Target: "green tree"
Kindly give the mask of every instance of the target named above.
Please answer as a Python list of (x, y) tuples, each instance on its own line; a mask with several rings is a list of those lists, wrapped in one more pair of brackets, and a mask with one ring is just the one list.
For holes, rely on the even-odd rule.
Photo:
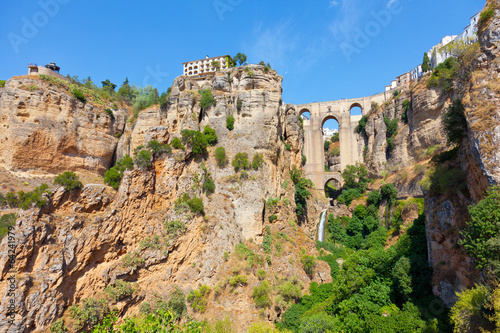
[(171, 143), (172, 147), (176, 149), (178, 149), (185, 150), (185, 146), (182, 143), (181, 139), (177, 137), (174, 137)]
[(134, 96), (131, 86), (129, 84), (128, 78), (126, 78), (122, 85), (119, 89), (117, 93), (117, 94), (125, 99), (130, 100), (131, 100), (135, 97)]
[(71, 191), (75, 189), (81, 188), (83, 185), (81, 181), (79, 179), (78, 175), (71, 171), (67, 171), (61, 174), (60, 174), (56, 177), (54, 181), (54, 185), (58, 185), (63, 186), (66, 190)]
[(411, 267), (411, 263), (409, 259), (403, 256), (398, 260), (394, 266), (392, 273), (393, 280), (398, 294), (402, 299), (404, 301), (408, 301), (413, 290), (412, 288), (412, 284), (410, 271)]
[(431, 65), (429, 57), (427, 53), (428, 52), (425, 52), (423, 57), (422, 70), (424, 73), (429, 71), (431, 69)]
[(140, 150), (134, 162), (139, 168), (144, 169), (152, 165), (152, 158), (151, 153), (150, 151), (146, 149), (141, 149), (143, 150)]
[(228, 162), (226, 155), (226, 152), (224, 147), (217, 147), (215, 151), (215, 156), (217, 164), (220, 167), (224, 167)]
[(461, 242), (467, 252), (474, 260), (479, 269), (486, 269), (492, 273), (495, 277), (500, 277), (500, 261), (497, 259), (500, 258), (500, 186), (493, 186), (488, 189), (484, 198), (476, 204), (469, 207), (469, 213), (470, 219), (467, 223), (467, 227), (462, 233), (463, 238)]
[(219, 61), (215, 60), (211, 62), (211, 66), (215, 68), (218, 71), (221, 67), (221, 65)]
[(208, 142), (206, 137), (201, 132), (194, 130), (188, 130), (186, 129), (181, 131), (182, 139), (183, 142), (191, 146), (194, 155), (202, 155), (206, 153), (206, 149), (208, 145)]
[(105, 79), (107, 80), (101, 82), (103, 87), (103, 91), (105, 91), (109, 93), (111, 95), (115, 93), (115, 89), (117, 85), (113, 83), (108, 79)]
[(458, 293), (457, 292), (458, 300), (451, 309), (450, 317), (451, 321), (454, 326), (454, 332), (458, 333), (467, 332), (480, 332), (479, 327), (486, 328), (491, 325), (485, 317), (484, 309), (487, 301), (488, 294), (488, 290), (486, 286), (475, 286), (477, 287)]
[(240, 170), (241, 169), (246, 170), (248, 169), (250, 165), (249, 166), (248, 154), (245, 152), (239, 152), (241, 153), (237, 153), (233, 159), (232, 164), (236, 172)]
[(366, 190), (369, 180), (368, 176), (368, 172), (366, 168), (362, 163), (356, 162), (356, 164), (347, 166), (342, 173), (342, 177), (344, 180), (344, 187), (347, 189), (359, 189), (362, 193)]
[(234, 124), (235, 118), (230, 113), (226, 119), (226, 128), (231, 131), (234, 129)]
[(200, 90), (197, 92), (201, 95), (200, 106), (203, 110), (207, 109), (211, 106), (213, 105), (214, 107), (216, 104), (216, 102), (210, 89), (211, 88), (208, 88), (204, 90)]
[(203, 131), (203, 135), (204, 135), (207, 141), (208, 145), (213, 146), (217, 144), (218, 137), (217, 136), (215, 129), (212, 128), (208, 125), (206, 125)]
[(253, 156), (252, 164), (252, 168), (255, 170), (257, 170), (262, 166), (263, 162), (263, 155), (259, 153), (258, 153)]
[(241, 66), (243, 64), (247, 61), (247, 56), (245, 54), (238, 52), (236, 56), (232, 58), (234, 59), (233, 60), (239, 64)]
[(457, 99), (450, 105), (444, 115), (443, 120), (442, 120), (445, 132), (447, 136), (447, 140), (450, 145), (459, 144), (462, 140), (467, 130), (467, 121), (465, 117), (464, 111), (465, 109), (461, 101), (462, 100)]

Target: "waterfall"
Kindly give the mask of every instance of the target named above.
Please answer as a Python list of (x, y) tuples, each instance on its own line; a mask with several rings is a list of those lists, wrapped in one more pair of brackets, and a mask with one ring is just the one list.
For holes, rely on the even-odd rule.
[(318, 241), (324, 241), (324, 234), (325, 222), (326, 214), (327, 210), (325, 209), (322, 213), (321, 215), (320, 222), (318, 230)]

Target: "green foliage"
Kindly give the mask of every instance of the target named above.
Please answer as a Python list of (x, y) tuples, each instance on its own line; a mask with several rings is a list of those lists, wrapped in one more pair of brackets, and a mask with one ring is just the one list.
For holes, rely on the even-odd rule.
[(305, 333), (339, 332), (338, 326), (339, 326), (338, 320), (334, 317), (329, 316), (324, 312), (322, 312), (305, 318), (301, 320), (299, 331)]
[(44, 194), (50, 195), (51, 193), (47, 184), (43, 183), (32, 191), (28, 192), (19, 191), (17, 196), (12, 192), (8, 192), (5, 197), (7, 204), (11, 207), (19, 207), (23, 209), (27, 209), (31, 208), (35, 206), (40, 208), (44, 206), (47, 202), (46, 197), (45, 199)]
[(130, 282), (128, 282), (121, 280), (116, 280), (114, 285), (107, 285), (104, 290), (104, 291), (109, 299), (114, 302), (118, 302), (120, 300), (130, 296), (135, 292), (135, 290)]
[(203, 135), (204, 135), (207, 141), (208, 145), (213, 146), (217, 144), (218, 137), (217, 136), (215, 129), (213, 129), (208, 125), (206, 125), (203, 131)]
[(5, 85), (6, 81), (4, 80), (0, 80), (0, 87), (3, 87), (1, 88), (5, 87)]
[(133, 163), (134, 163), (132, 159), (129, 155), (125, 155), (122, 159), (118, 161), (116, 165), (106, 172), (104, 176), (104, 183), (110, 185), (113, 189), (117, 190), (121, 181), (123, 177), (123, 173), (127, 170), (133, 169)]
[(148, 142), (147, 147), (153, 154), (161, 154), (166, 153), (168, 154), (172, 152), (172, 149), (170, 145), (161, 143), (156, 140), (152, 140)]
[(303, 286), (301, 281), (295, 276), (291, 277), (293, 278), (280, 280), (277, 289), (278, 295), (276, 298), (276, 305), (283, 309), (288, 308), (296, 302), (302, 297), (302, 288)]
[(144, 169), (152, 165), (152, 158), (151, 153), (150, 151), (146, 149), (141, 149), (143, 150), (140, 150), (135, 159), (134, 162), (139, 168)]
[(9, 227), (13, 227), (15, 224), (17, 217), (15, 213), (11, 213), (9, 214), (5, 214), (1, 215), (0, 220), (0, 240), (8, 233), (9, 229)]
[(292, 145), (286, 142), (284, 142), (285, 146), (285, 150), (288, 151), (290, 151), (292, 147)]
[(65, 325), (64, 326), (64, 322), (63, 318), (59, 318), (59, 319), (52, 323), (50, 327), (50, 332), (53, 333), (64, 333), (68, 331)]
[(485, 286), (475, 286), (477, 287), (457, 293), (458, 300), (451, 309), (450, 317), (451, 321), (454, 326), (454, 332), (472, 332), (479, 331), (479, 327), (489, 324), (485, 318), (485, 306), (487, 301), (488, 291)]
[(236, 105), (238, 114), (242, 113), (241, 112), (243, 103), (241, 99), (238, 98)]
[(384, 199), (391, 203), (393, 203), (396, 201), (397, 197), (397, 190), (394, 185), (394, 184), (391, 183), (383, 185), (380, 189), (380, 193), (382, 197), (382, 199)]
[(342, 192), (337, 198), (337, 202), (341, 204), (346, 204), (344, 205), (348, 206), (351, 204), (353, 200), (359, 198), (362, 194), (360, 190), (355, 188), (349, 188), (351, 189), (343, 190)]
[(254, 170), (258, 170), (263, 164), (263, 154), (259, 153), (258, 153), (254, 155), (252, 161), (252, 167)]
[(206, 153), (206, 149), (208, 145), (207, 137), (198, 131), (185, 129), (181, 131), (181, 133), (183, 142), (191, 146), (193, 154), (198, 156)]
[(307, 161), (307, 157), (306, 156), (302, 154), (302, 165), (304, 166), (305, 165)]
[(173, 221), (165, 221), (165, 227), (167, 234), (174, 238), (186, 232), (187, 228), (186, 224), (184, 222), (175, 220)]
[(408, 117), (407, 113), (409, 105), (410, 105), (410, 102), (407, 98), (406, 100), (404, 100), (403, 104), (402, 121), (403, 119), (404, 123), (408, 123)]
[(245, 170), (249, 169), (250, 165), (249, 166), (248, 154), (245, 152), (239, 152), (241, 153), (237, 153), (233, 159), (232, 164), (236, 172), (240, 170), (240, 169)]
[(269, 216), (269, 222), (271, 222), (271, 223), (277, 220), (277, 216), (276, 215), (273, 215)]
[(405, 301), (409, 300), (412, 292), (413, 291), (410, 271), (411, 267), (411, 263), (409, 259), (403, 256), (396, 262), (396, 263), (392, 272), (392, 276), (394, 283), (396, 289), (399, 297)]
[(192, 213), (197, 214), (204, 214), (204, 207), (203, 203), (201, 199), (195, 196), (192, 198), (186, 193), (185, 193), (180, 197), (178, 198), (175, 204), (175, 207), (178, 208), (182, 207), (186, 207), (190, 209)]
[(205, 285), (201, 285), (198, 290), (191, 290), (188, 295), (187, 298), (188, 303), (191, 305), (192, 309), (196, 312), (202, 313), (205, 312), (208, 300), (208, 297), (211, 291), (211, 288)]
[(74, 97), (83, 103), (87, 102), (86, 101), (86, 98), (82, 91), (79, 90), (75, 88), (75, 89), (72, 90), (72, 93)]
[(174, 137), (171, 143), (172, 147), (176, 149), (178, 149), (185, 150), (185, 146), (182, 143), (181, 139), (177, 137)]
[(391, 151), (392, 151), (394, 147), (394, 138), (397, 133), (398, 123), (398, 119), (396, 118), (392, 120), (391, 121), (388, 117), (384, 117), (384, 122), (386, 126), (386, 141), (390, 152)]
[(112, 110), (108, 108), (104, 109), (105, 113), (113, 120), (114, 120), (114, 116)]
[(325, 151), (329, 151), (330, 143), (330, 141), (326, 140), (324, 142), (324, 149)]
[(363, 115), (361, 119), (359, 121), (357, 127), (356, 125), (355, 131), (360, 134), (363, 133), (366, 135), (366, 127), (368, 119), (368, 117)]
[(122, 259), (122, 266), (125, 268), (130, 268), (128, 267), (135, 269), (143, 265), (145, 262), (144, 258), (142, 258), (138, 252), (128, 252)]
[(480, 17), (478, 23), (482, 26), (483, 26), (494, 16), (495, 12), (495, 7), (493, 6), (491, 6), (486, 9), (485, 9), (481, 12)]
[(429, 71), (431, 68), (431, 63), (428, 55), (427, 52), (425, 52), (423, 58), (422, 66), (422, 70), (424, 73)]
[(160, 250), (163, 246), (162, 242), (159, 236), (154, 236), (153, 238), (147, 237), (141, 240), (140, 245), (140, 249), (142, 250), (149, 249)]
[(232, 131), (234, 129), (234, 125), (235, 117), (234, 119), (233, 115), (229, 114), (226, 119), (226, 128), (230, 131)]
[(216, 102), (214, 98), (210, 89), (208, 88), (204, 90), (199, 90), (198, 92), (201, 96), (200, 106), (203, 110), (207, 109), (211, 106), (215, 106), (216, 104)]
[(211, 177), (209, 172), (204, 178), (204, 180), (202, 186), (202, 190), (208, 195), (214, 193), (215, 189), (215, 183), (213, 179)]
[(271, 288), (270, 284), (266, 281), (262, 281), (259, 285), (253, 288), (253, 291), (252, 296), (256, 305), (256, 307), (262, 308), (266, 308), (270, 306), (271, 304), (270, 296)]
[(86, 327), (89, 328), (97, 324), (109, 313), (109, 309), (106, 300), (104, 299), (84, 298), (81, 304), (75, 304), (69, 308), (69, 313), (71, 317), (75, 320), (77, 329), (81, 329)]
[(315, 257), (307, 255), (305, 255), (301, 257), (301, 262), (303, 266), (303, 268), (307, 275), (312, 279), (314, 274), (314, 270), (316, 265), (316, 261)]
[(290, 173), (292, 181), (295, 185), (295, 194), (296, 212), (299, 217), (303, 215), (305, 211), (307, 204), (307, 199), (312, 195), (308, 188), (313, 188), (312, 181), (302, 176), (300, 171), (294, 166)]
[(461, 142), (467, 131), (467, 121), (465, 117), (464, 111), (465, 109), (461, 101), (462, 100), (457, 99), (450, 105), (445, 113), (442, 121), (445, 132), (447, 136), (447, 140), (449, 145), (458, 144)]
[(71, 191), (75, 189), (81, 188), (83, 185), (79, 179), (79, 178), (74, 172), (70, 171), (67, 171), (61, 174), (60, 174), (56, 177), (54, 181), (54, 185), (56, 185), (63, 186), (66, 190)]
[(224, 147), (217, 147), (215, 150), (215, 155), (216, 161), (218, 166), (222, 168), (223, 167), (226, 165), (227, 165), (228, 161), (226, 156), (226, 152)]
[(371, 205), (372, 204), (378, 207), (382, 198), (382, 196), (379, 190), (374, 190), (369, 193), (367, 200), (367, 205)]
[(247, 58), (247, 56), (243, 53), (238, 52), (233, 58), (234, 62), (237, 62), (240, 66), (246, 62)]
[(461, 242), (467, 252), (474, 260), (478, 268), (486, 270), (495, 277), (500, 278), (500, 263), (498, 259), (500, 255), (500, 186), (491, 186), (487, 191), (485, 197), (476, 204), (469, 207), (469, 211), (470, 221), (467, 222), (467, 227), (462, 233), (463, 238)]
[(256, 273), (257, 278), (261, 281), (265, 279), (267, 274), (265, 270), (261, 269), (258, 269)]
[(346, 166), (346, 167), (342, 173), (342, 177), (344, 180), (344, 188), (349, 189), (358, 189), (362, 194), (366, 189), (369, 182), (368, 171), (364, 165), (358, 162), (354, 165), (350, 165)]
[(180, 290), (178, 286), (175, 286), (175, 289), (171, 295), (168, 301), (168, 308), (173, 312), (171, 313), (175, 314), (177, 319), (180, 319), (184, 314), (187, 310), (184, 293)]
[(442, 63), (436, 66), (433, 71), (432, 74), (427, 83), (428, 88), (440, 86), (446, 93), (450, 92), (453, 87), (453, 82), (457, 75), (459, 65), (456, 57), (449, 57)]

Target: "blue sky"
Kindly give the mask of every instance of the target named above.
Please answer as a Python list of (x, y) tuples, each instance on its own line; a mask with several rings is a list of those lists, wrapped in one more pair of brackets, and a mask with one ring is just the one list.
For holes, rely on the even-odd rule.
[[(283, 76), (283, 102), (295, 104), (359, 97), (381, 92), (392, 79), (421, 63), (423, 53), (436, 44), (446, 35), (459, 34), (468, 23), (471, 16), (483, 8), (485, 0), (382, 0), (292, 1), (224, 0), (134, 1), (56, 0), (20, 1), (1, 1), (0, 10), (0, 80), (27, 73), (27, 63), (34, 62), (43, 65), (54, 60), (61, 68), (61, 73), (75, 75), (84, 78), (90, 76), (96, 82), (108, 79), (120, 86), (127, 76), (130, 82), (141, 86), (151, 84), (164, 92), (176, 77), (182, 74), (182, 62), (213, 56), (242, 52), (247, 54), (249, 63), (267, 62)], [(371, 35), (365, 40), (360, 39), (360, 31)]]

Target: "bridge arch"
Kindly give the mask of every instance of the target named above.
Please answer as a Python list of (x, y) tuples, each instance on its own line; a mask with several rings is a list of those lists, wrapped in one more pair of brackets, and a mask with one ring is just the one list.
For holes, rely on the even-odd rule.
[[(352, 103), (349, 108), (349, 114), (352, 115), (353, 115), (353, 110), (354, 108), (356, 111), (358, 107), (360, 110), (360, 115), (363, 115), (364, 113), (363, 107), (360, 103), (356, 102), (354, 103)], [(359, 113), (357, 112), (355, 111), (355, 113)], [(356, 114), (354, 114), (354, 115), (358, 115)]]
[(299, 117), (302, 116), (309, 120), (311, 119), (311, 113), (309, 109), (305, 108), (304, 108), (299, 111)]
[(340, 123), (338, 118), (334, 115), (328, 115), (324, 117), (321, 124), (321, 128), (323, 128), (326, 122), (327, 121), (332, 119), (336, 121), (339, 125), (340, 127)]

